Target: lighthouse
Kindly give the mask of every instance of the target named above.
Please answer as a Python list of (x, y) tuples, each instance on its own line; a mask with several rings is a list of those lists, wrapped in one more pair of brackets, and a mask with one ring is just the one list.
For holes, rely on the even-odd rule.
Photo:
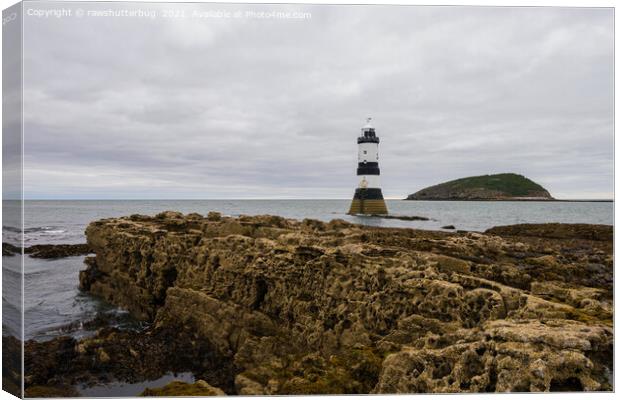
[(371, 118), (368, 118), (366, 123), (361, 130), (361, 136), (357, 137), (358, 149), (358, 160), (357, 175), (359, 184), (356, 190), (350, 207), (349, 214), (388, 214), (387, 209), (380, 186), (379, 177), (380, 175), (378, 150), (379, 138), (376, 134), (374, 128), (371, 124)]

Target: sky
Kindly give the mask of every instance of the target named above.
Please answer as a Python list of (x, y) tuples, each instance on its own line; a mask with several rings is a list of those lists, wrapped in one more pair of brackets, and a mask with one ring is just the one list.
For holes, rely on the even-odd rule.
[[(613, 11), (609, 9), (387, 6), (211, 5), (27, 3), (24, 27), (24, 187), (26, 199), (141, 199), (350, 198), (356, 186), (357, 138), (366, 117), (372, 117), (379, 138), (382, 191), (387, 198), (402, 198), (427, 186), (461, 177), (506, 172), (520, 173), (546, 187), (555, 198), (613, 198)], [(124, 11), (156, 12), (156, 17), (88, 15), (88, 11)], [(274, 11), (298, 12), (303, 18), (261, 18), (258, 13)], [(72, 9), (71, 17), (39, 12), (62, 8)], [(172, 7), (177, 15), (164, 14)], [(84, 15), (74, 15), (79, 7)]]

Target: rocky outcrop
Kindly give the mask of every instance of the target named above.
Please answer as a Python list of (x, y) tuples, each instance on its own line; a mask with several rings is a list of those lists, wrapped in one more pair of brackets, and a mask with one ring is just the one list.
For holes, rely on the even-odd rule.
[[(40, 244), (24, 248), (24, 254), (28, 254), (29, 256), (34, 258), (51, 259), (85, 255), (93, 253), (87, 244)], [(17, 254), (21, 254), (22, 250), (21, 248), (7, 243), (2, 243), (3, 252), (3, 256), (13, 256)]]
[[(337, 220), (328, 223), (312, 220), (297, 221), (271, 216), (228, 218), (212, 212), (207, 217), (168, 212), (152, 217), (138, 215), (92, 222), (87, 229), (88, 244), (97, 255), (87, 259), (88, 268), (80, 274), (80, 287), (130, 311), (136, 317), (153, 323), (140, 337), (141, 347), (131, 343), (139, 337), (117, 331), (72, 344), (75, 360), (97, 357), (111, 372), (123, 367), (130, 357), (151, 368), (168, 361), (176, 372), (184, 364), (209, 385), (233, 394), (374, 393), (584, 390), (611, 390), (613, 342), (612, 241), (579, 238), (517, 237), (475, 233), (455, 233), (364, 227)], [(174, 359), (180, 352), (192, 354), (191, 361)], [(167, 351), (155, 344), (170, 340)], [(35, 381), (44, 386), (50, 376)]]
[(553, 200), (553, 198), (547, 190), (540, 185), (521, 175), (510, 173), (502, 173), (504, 174), (485, 175), (458, 179), (425, 188), (409, 195), (405, 200)]
[(384, 215), (373, 215), (373, 217), (387, 219), (394, 219), (406, 221), (428, 221), (431, 219), (427, 217), (417, 216), (393, 215), (394, 214), (386, 214)]
[(23, 342), (12, 336), (6, 336), (2, 335), (2, 390), (7, 392), (17, 397), (22, 397), (22, 350)]
[(39, 258), (50, 259), (86, 255), (93, 252), (87, 244), (58, 244), (54, 245), (50, 244), (43, 244), (41, 245), (34, 245), (26, 248), (24, 252), (34, 258)]
[(234, 391), (234, 378), (236, 371), (229, 369), (233, 367), (229, 359), (219, 357), (213, 352), (213, 348), (207, 341), (191, 332), (166, 329), (148, 329), (139, 332), (130, 330), (124, 331), (114, 328), (101, 328), (94, 336), (78, 340), (68, 337), (61, 337), (45, 342), (39, 342), (32, 340), (25, 342), (24, 384), (29, 397), (73, 397), (76, 385), (87, 386), (117, 381), (132, 383), (155, 380), (168, 373), (191, 372), (198, 379), (204, 380), (231, 393)]
[(186, 382), (174, 381), (161, 388), (147, 389), (140, 395), (149, 397), (156, 396), (165, 396), (169, 397), (176, 396), (224, 396), (225, 394), (221, 389), (213, 387), (203, 380), (199, 380), (196, 382), (191, 384)]
[(531, 237), (557, 239), (579, 239), (599, 241), (613, 241), (613, 226), (608, 225), (574, 224), (549, 223), (545, 224), (522, 224), (494, 227), (485, 231), (486, 234), (508, 237)]
[(3, 242), (2, 245), (2, 256), (14, 256), (21, 253), (21, 248), (17, 246), (13, 245), (9, 243)]

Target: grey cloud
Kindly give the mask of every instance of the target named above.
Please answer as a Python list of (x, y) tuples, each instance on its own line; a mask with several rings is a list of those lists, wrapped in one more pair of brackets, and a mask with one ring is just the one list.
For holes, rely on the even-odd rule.
[[(383, 188), (387, 196), (402, 197), (425, 186), (467, 175), (512, 171), (522, 173), (545, 185), (557, 197), (613, 196), (613, 11), (609, 9), (442, 7), (222, 5), (178, 4), (185, 11), (242, 8), (302, 10), (312, 12), (312, 20), (177, 20), (121, 18), (26, 19), (25, 100), (26, 133), (25, 186), (27, 197), (145, 198), (349, 197), (355, 185), (356, 137), (366, 115), (373, 116), (379, 134)], [(122, 4), (91, 3), (82, 8), (119, 8)]]

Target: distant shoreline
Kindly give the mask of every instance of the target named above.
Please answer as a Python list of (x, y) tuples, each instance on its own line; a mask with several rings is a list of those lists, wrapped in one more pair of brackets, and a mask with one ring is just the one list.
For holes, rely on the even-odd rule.
[[(85, 202), (108, 201), (133, 201), (137, 202), (142, 201), (299, 201), (319, 201), (334, 200), (351, 201), (351, 198), (294, 198), (290, 199), (284, 198), (235, 198), (189, 199), (98, 199), (54, 199), (32, 198), (27, 198), (22, 201), (49, 202), (74, 202), (81, 201)], [(473, 201), (520, 202), (528, 201), (545, 202), (613, 202), (613, 199), (504, 199), (506, 200), (498, 199), (417, 199), (395, 198), (385, 198), (386, 201), (464, 201), (469, 202)], [(7, 201), (18, 202), (22, 199), (5, 199), (2, 201)]]
[(475, 202), (546, 202), (544, 203), (551, 202), (609, 202), (613, 203), (615, 201), (612, 199), (591, 199), (593, 200), (585, 199), (422, 199), (406, 199), (406, 198), (402, 201), (421, 201), (432, 202), (436, 201), (443, 202), (441, 201)]

